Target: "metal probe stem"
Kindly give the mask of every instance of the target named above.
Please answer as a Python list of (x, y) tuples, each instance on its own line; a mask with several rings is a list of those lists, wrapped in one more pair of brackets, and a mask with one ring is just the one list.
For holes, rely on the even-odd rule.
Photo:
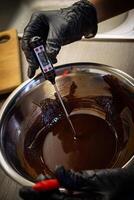
[(59, 99), (62, 106), (64, 110), (66, 116), (70, 125), (74, 135), (74, 140), (76, 140), (76, 135), (77, 135), (71, 120), (70, 121), (70, 117), (66, 109), (60, 94), (56, 84), (53, 84), (54, 87)]

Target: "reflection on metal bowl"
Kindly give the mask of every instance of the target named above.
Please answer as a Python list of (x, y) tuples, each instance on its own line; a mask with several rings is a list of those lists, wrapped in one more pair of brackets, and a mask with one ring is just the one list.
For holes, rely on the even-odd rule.
[[(31, 80), (24, 83), (13, 92), (6, 101), (2, 108), (0, 116), (0, 136), (1, 142), (0, 161), (3, 168), (11, 178), (23, 185), (32, 185), (39, 174), (44, 173), (53, 173), (55, 165), (63, 165), (67, 168), (72, 168), (77, 171), (86, 169), (123, 167), (129, 164), (133, 161), (134, 147), (134, 80), (128, 75), (121, 71), (111, 67), (103, 65), (90, 63), (74, 63), (60, 66), (56, 68), (57, 75), (56, 82), (71, 119), (78, 134), (78, 140), (74, 142), (64, 114), (58, 104), (53, 86), (47, 81), (45, 81), (41, 74)], [(51, 102), (54, 107), (54, 113), (50, 106)]]

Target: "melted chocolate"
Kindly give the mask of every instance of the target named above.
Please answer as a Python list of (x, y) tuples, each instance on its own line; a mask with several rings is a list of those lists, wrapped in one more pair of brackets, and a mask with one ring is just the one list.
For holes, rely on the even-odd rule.
[(73, 134), (69, 124), (67, 120), (64, 118), (54, 125), (48, 129), (43, 127), (39, 135), (36, 139), (30, 148), (30, 142), (28, 145), (28, 137), (27, 139), (25, 155), (29, 162), (36, 170), (37, 174), (45, 172), (50, 173), (54, 171), (56, 165), (63, 165), (67, 169), (73, 169), (77, 171), (81, 170), (90, 169), (97, 169), (109, 167), (113, 167), (112, 166), (116, 157), (117, 149), (117, 140), (115, 132), (109, 124), (105, 120), (100, 118), (93, 115), (85, 114), (76, 114), (71, 116), (72, 122), (77, 133), (77, 138), (76, 142), (73, 138)]
[[(123, 88), (118, 81), (111, 76), (104, 76), (104, 80), (108, 83), (112, 96), (98, 96), (92, 97), (88, 96), (83, 98), (75, 98), (73, 94), (77, 87), (73, 81), (69, 95), (64, 98), (64, 102), (69, 113), (73, 110), (79, 111), (70, 116), (77, 134), (77, 140), (74, 141), (72, 132), (57, 98), (55, 100), (49, 99), (42, 101), (39, 106), (43, 112), (37, 118), (33, 125), (27, 133), (25, 140), (25, 150), (24, 154), (28, 164), (36, 171), (37, 176), (41, 173), (48, 173), (52, 174), (56, 165), (63, 165), (67, 169), (73, 169), (77, 171), (82, 170), (109, 168), (113, 167), (117, 160), (119, 153), (126, 145), (129, 136), (124, 134), (124, 128), (121, 116), (122, 110), (127, 107), (132, 110), (132, 117), (134, 114), (130, 101), (134, 101), (127, 96), (126, 89)], [(82, 109), (88, 111), (94, 111), (94, 114), (88, 113), (78, 112)], [(95, 113), (100, 113), (105, 116), (105, 120)], [(124, 91), (125, 93), (125, 101), (124, 98)]]
[(114, 131), (108, 124), (105, 120), (95, 116), (86, 114), (77, 114), (70, 117), (77, 133), (77, 138), (76, 142), (73, 138), (73, 134), (71, 130), (69, 125), (66, 120), (63, 120), (57, 124), (56, 128), (52, 129), (46, 137), (45, 141), (43, 145), (43, 157), (47, 166), (50, 170), (54, 171), (56, 165), (63, 165), (67, 169), (73, 169), (77, 171), (82, 170), (91, 169), (95, 169), (104, 168), (112, 166), (112, 165), (117, 148), (117, 143)]

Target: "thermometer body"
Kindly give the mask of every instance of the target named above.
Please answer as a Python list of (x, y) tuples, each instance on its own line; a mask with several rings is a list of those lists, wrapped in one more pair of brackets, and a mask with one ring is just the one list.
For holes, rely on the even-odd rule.
[(54, 68), (48, 57), (44, 46), (43, 41), (40, 37), (36, 36), (35, 37), (34, 36), (30, 42), (30, 46), (32, 50), (36, 56), (36, 60), (37, 60), (40, 67), (46, 80), (48, 80), (53, 84), (55, 84), (55, 76), (56, 76)]

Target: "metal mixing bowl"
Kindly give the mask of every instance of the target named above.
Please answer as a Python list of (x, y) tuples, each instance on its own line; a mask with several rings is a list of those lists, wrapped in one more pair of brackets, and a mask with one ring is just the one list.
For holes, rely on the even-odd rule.
[[(33, 104), (33, 102), (39, 103), (42, 99), (50, 98), (54, 98), (54, 89), (52, 85), (47, 81), (45, 81), (43, 76), (40, 74), (32, 79), (25, 82), (15, 90), (11, 94), (6, 101), (3, 106), (0, 113), (0, 162), (2, 167), (7, 174), (16, 181), (21, 184), (29, 186), (33, 185), (34, 181), (26, 171), (27, 166), (25, 162), (22, 163), (22, 159), (24, 161), (23, 154), (24, 142), (25, 136), (27, 131), (34, 122), (34, 121), (40, 112)], [(89, 93), (92, 95), (110, 95), (109, 91), (105, 87), (104, 81), (101, 81), (103, 75), (109, 74), (113, 75), (123, 82), (123, 84), (131, 90), (133, 90), (134, 86), (134, 79), (125, 73), (117, 69), (104, 65), (92, 63), (74, 63), (72, 64), (68, 64), (56, 67), (56, 71), (57, 75), (56, 79), (57, 85), (62, 96), (68, 95), (70, 84), (74, 81), (80, 85), (80, 89), (77, 93), (78, 96), (83, 97)], [(132, 150), (131, 150), (132, 146), (130, 144), (131, 148), (128, 147), (125, 151), (125, 159), (123, 155), (121, 162), (123, 167), (129, 165), (134, 159)], [(133, 134), (131, 139), (134, 144), (134, 139)], [(96, 81), (94, 83), (93, 78), (94, 77)], [(131, 156), (128, 152), (131, 151)]]

